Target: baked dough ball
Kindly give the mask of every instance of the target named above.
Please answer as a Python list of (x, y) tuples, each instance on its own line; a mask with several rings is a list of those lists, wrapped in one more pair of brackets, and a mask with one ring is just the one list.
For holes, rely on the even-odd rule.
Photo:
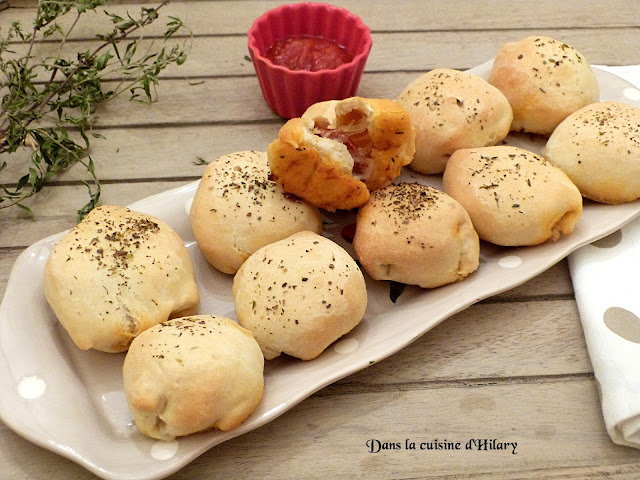
[(357, 257), (365, 271), (375, 280), (391, 280), (406, 284), (418, 285), (424, 288), (432, 288), (462, 280), (479, 267), (479, 240), (468, 214), (460, 204), (448, 195), (434, 188), (415, 183), (401, 183), (373, 192), (371, 198), (358, 212), (353, 244)]
[(584, 197), (598, 202), (617, 204), (635, 201), (640, 197), (640, 109), (630, 105), (613, 101), (592, 103), (571, 115), (560, 124), (549, 138), (545, 148), (545, 157), (564, 171), (576, 185)]
[(46, 297), (55, 314), (76, 345), (83, 350), (94, 349), (106, 352), (124, 352), (134, 338), (149, 327), (173, 317), (195, 313), (199, 302), (199, 295), (191, 259), (180, 237), (167, 223), (155, 217), (118, 206), (101, 206), (93, 210), (54, 247), (46, 263), (44, 271), (44, 288)]
[[(273, 176), (284, 192), (293, 194), (312, 204), (330, 211), (355, 208), (365, 203), (369, 197), (369, 191), (388, 185), (399, 175), (403, 166), (411, 162), (415, 149), (415, 138), (410, 119), (405, 109), (392, 100), (352, 97), (335, 103), (335, 128), (331, 128), (331, 121), (323, 117), (291, 119), (281, 128), (278, 139), (271, 143), (267, 150), (270, 166)], [(315, 118), (322, 118), (316, 124)]]
[(521, 246), (536, 245), (549, 240), (555, 241), (563, 234), (571, 234), (582, 213), (582, 198), (577, 188), (559, 168), (537, 155), (521, 148), (510, 146), (494, 146), (485, 148), (459, 150), (452, 155), (443, 176), (444, 190), (459, 202), (467, 210), (480, 239), (502, 246)]
[(497, 52), (488, 81), (502, 92), (508, 99), (513, 110), (513, 119), (511, 130), (550, 135), (558, 124), (570, 114), (590, 103), (598, 101), (599, 89), (596, 77), (585, 57), (572, 47), (553, 38), (541, 36), (531, 36), (516, 42), (505, 43)]
[(264, 247), (252, 255), (242, 266), (235, 276), (232, 289), (239, 324), (251, 331), (259, 344), (266, 360), (272, 359), (283, 353), (308, 361), (316, 357), (333, 342), (353, 329), (363, 318), (367, 304), (367, 293), (363, 275), (353, 258), (341, 247), (333, 241), (312, 232), (300, 232), (288, 238)]
[(322, 216), (317, 208), (291, 196), (285, 195), (269, 177), (266, 152), (243, 151), (219, 157), (206, 168), (194, 197), (190, 212), (190, 219), (193, 233), (200, 251), (208, 262), (223, 273), (234, 274), (240, 266), (253, 252), (270, 243), (285, 238), (298, 231), (309, 230), (320, 233), (322, 229)]
[(420, 76), (410, 83), (396, 100), (409, 112), (416, 135), (416, 152), (409, 168), (424, 174), (438, 174), (443, 172), (449, 156), (457, 149), (493, 145), (499, 142), (508, 135), (512, 119), (511, 107), (503, 94), (485, 81), (482, 77), (455, 70), (444, 68), (438, 68)]
[(124, 360), (123, 377), (126, 398), (136, 424), (142, 433), (157, 439), (168, 440), (213, 428), (226, 431), (236, 428), (252, 413), (262, 398), (264, 385), (264, 358), (252, 334), (228, 318), (210, 315), (199, 315), (171, 320), (155, 326), (144, 332), (134, 340)]

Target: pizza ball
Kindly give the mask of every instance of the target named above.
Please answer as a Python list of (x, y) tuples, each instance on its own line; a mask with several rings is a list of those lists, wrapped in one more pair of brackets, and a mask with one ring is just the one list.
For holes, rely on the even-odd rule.
[(44, 274), (44, 287), (46, 298), (58, 319), (76, 345), (83, 350), (94, 349), (105, 352), (125, 352), (135, 337), (152, 326), (171, 318), (195, 313), (199, 303), (199, 294), (192, 261), (182, 240), (170, 226), (159, 218), (119, 206), (102, 206), (94, 209), (54, 247), (45, 265)]
[[(270, 167), (275, 180), (284, 192), (295, 195), (312, 204), (329, 211), (348, 210), (361, 206), (368, 200), (370, 191), (389, 185), (401, 172), (401, 168), (412, 161), (415, 150), (415, 136), (407, 110), (390, 99), (365, 99), (358, 96), (335, 102), (335, 121), (328, 113), (308, 112), (305, 117), (291, 119), (281, 128), (278, 139), (271, 143), (267, 149)], [(327, 104), (318, 109), (326, 112)]]
[(295, 232), (308, 230), (322, 233), (322, 216), (317, 208), (289, 195), (285, 195), (269, 177), (270, 173), (265, 152), (242, 151), (220, 157), (208, 165), (204, 172), (191, 206), (190, 219), (193, 233), (200, 251), (209, 263), (224, 274), (235, 274), (243, 262), (254, 252), (265, 245), (287, 237)]
[(257, 251), (244, 263), (234, 278), (232, 290), (239, 324), (253, 333), (267, 361), (283, 353), (304, 360), (311, 360), (319, 355), (332, 343), (353, 329), (363, 318), (367, 304), (367, 292), (363, 275), (354, 259), (338, 244), (313, 232), (300, 232)]
[(469, 215), (480, 239), (502, 246), (529, 246), (557, 240), (563, 235), (571, 234), (582, 214), (582, 195), (564, 172), (550, 162), (532, 152), (514, 146), (495, 146), (475, 149), (465, 149), (455, 152), (450, 159), (443, 176), (444, 191), (461, 203)]
[(640, 109), (624, 103), (610, 101), (593, 103), (570, 115), (554, 130), (545, 147), (545, 157), (565, 172), (578, 188), (584, 197), (601, 203), (616, 204), (631, 202), (640, 198)]
[(175, 319), (159, 324), (149, 329), (135, 339), (126, 355), (123, 366), (124, 391), (136, 425), (142, 433), (157, 439), (168, 440), (202, 431), (213, 429), (228, 431), (236, 428), (246, 420), (260, 402), (264, 388), (264, 360), (261, 350), (252, 335), (229, 318), (211, 315), (199, 315)]
[(497, 52), (488, 81), (505, 95), (511, 105), (513, 113), (512, 131), (550, 135), (559, 123), (572, 113), (589, 104), (599, 100), (599, 87), (596, 76), (586, 58), (574, 48), (565, 43), (546, 36), (531, 36), (518, 41), (504, 44)]
[(397, 100), (409, 113), (416, 135), (416, 152), (409, 168), (424, 174), (439, 174), (443, 172), (450, 155), (457, 149), (493, 145), (499, 142), (508, 135), (513, 115), (508, 101), (502, 93), (479, 76), (447, 68), (438, 68), (420, 76), (411, 82), (400, 95)]
[(479, 240), (468, 214), (460, 204), (448, 195), (434, 188), (416, 183), (401, 183), (373, 192), (370, 199), (358, 212), (353, 244), (357, 257), (365, 271), (375, 280), (390, 280), (406, 284), (417, 285), (423, 288), (433, 288), (462, 280), (479, 267)]

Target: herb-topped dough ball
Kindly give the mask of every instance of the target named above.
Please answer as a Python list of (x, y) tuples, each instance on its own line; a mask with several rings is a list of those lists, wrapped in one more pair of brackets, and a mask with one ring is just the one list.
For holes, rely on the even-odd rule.
[(571, 115), (560, 124), (549, 138), (545, 148), (545, 157), (564, 171), (576, 185), (584, 197), (598, 202), (617, 204), (634, 201), (640, 198), (640, 108), (617, 102), (598, 102), (587, 106)]
[(54, 247), (45, 265), (44, 274), (45, 295), (55, 314), (74, 342), (81, 350), (94, 349), (106, 352), (124, 352), (134, 338), (149, 327), (173, 317), (194, 313), (200, 301), (191, 259), (180, 237), (170, 226), (158, 218), (118, 206), (101, 206), (92, 211)]
[(550, 135), (558, 124), (570, 114), (590, 103), (598, 101), (599, 95), (599, 88), (596, 77), (585, 57), (573, 47), (549, 37), (541, 36), (531, 36), (516, 42), (506, 43), (497, 52), (489, 78), (489, 82), (500, 90), (508, 99), (513, 110), (513, 122), (510, 130)]
[(294, 197), (285, 195), (269, 177), (267, 158), (265, 152), (243, 151), (219, 157), (206, 168), (195, 195), (190, 212), (191, 225), (199, 249), (208, 262), (223, 273), (234, 274), (245, 260), (254, 252), (264, 246), (287, 237), (296, 232), (310, 230), (318, 233), (322, 232), (322, 218), (318, 209)]
[(283, 353), (305, 360), (313, 359), (333, 342), (353, 329), (363, 318), (367, 304), (367, 293), (364, 278), (354, 259), (341, 247), (333, 241), (312, 232), (301, 232), (257, 251), (244, 263), (234, 278), (233, 289), (238, 323), (253, 333), (267, 361)]
[(417, 183), (401, 183), (373, 192), (369, 202), (359, 209), (353, 245), (357, 256), (362, 266), (371, 277), (377, 280), (391, 280), (406, 284), (418, 285), (424, 288), (433, 288), (461, 280), (477, 269), (479, 262), (479, 240), (468, 214), (460, 204), (443, 192)]
[(510, 146), (496, 146), (474, 149), (461, 149), (452, 155), (443, 176), (444, 191), (461, 203), (469, 214), (480, 239), (502, 246), (528, 246), (558, 240), (562, 234), (571, 234), (582, 213), (582, 197), (577, 188), (560, 169), (542, 157), (521, 148)]
[(134, 340), (124, 360), (123, 377), (125, 394), (136, 424), (142, 433), (157, 439), (167, 440), (214, 428), (225, 431), (238, 427), (254, 410), (262, 398), (264, 386), (263, 371), (264, 361), (261, 350), (250, 333), (228, 318), (210, 315), (200, 315), (170, 320), (149, 329)]
[(412, 124), (416, 133), (416, 152), (409, 168), (424, 174), (438, 174), (443, 172), (449, 156), (457, 149), (493, 145), (497, 143), (508, 135), (513, 115), (508, 101), (501, 92), (478, 76), (447, 68), (438, 68), (420, 76), (410, 83), (396, 100), (410, 113)]

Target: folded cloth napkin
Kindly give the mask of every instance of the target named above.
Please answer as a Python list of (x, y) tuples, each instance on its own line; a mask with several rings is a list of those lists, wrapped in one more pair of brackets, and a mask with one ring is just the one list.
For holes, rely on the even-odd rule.
[[(638, 279), (640, 268), (640, 219), (636, 219), (614, 234), (581, 248), (569, 256), (570, 271), (589, 354), (600, 393), (602, 410), (607, 430), (613, 441), (618, 444), (640, 448), (640, 291)], [(639, 88), (628, 88), (624, 95), (636, 105), (640, 99), (640, 65), (620, 67), (598, 66), (623, 78)]]

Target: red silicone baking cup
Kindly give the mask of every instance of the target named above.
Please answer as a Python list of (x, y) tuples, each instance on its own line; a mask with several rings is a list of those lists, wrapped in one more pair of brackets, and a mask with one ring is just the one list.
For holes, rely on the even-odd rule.
[[(311, 104), (326, 100), (338, 100), (355, 96), (372, 44), (370, 30), (359, 17), (342, 8), (322, 3), (303, 2), (296, 4), (286, 4), (268, 11), (255, 20), (248, 32), (248, 45), (250, 54), (263, 95), (270, 108), (283, 118), (300, 117)], [(295, 35), (307, 35), (321, 37), (335, 41), (346, 49), (353, 57), (352, 61), (333, 69), (320, 70), (313, 72), (305, 70), (291, 70), (285, 67), (273, 64), (266, 56), (268, 49), (274, 42)]]

